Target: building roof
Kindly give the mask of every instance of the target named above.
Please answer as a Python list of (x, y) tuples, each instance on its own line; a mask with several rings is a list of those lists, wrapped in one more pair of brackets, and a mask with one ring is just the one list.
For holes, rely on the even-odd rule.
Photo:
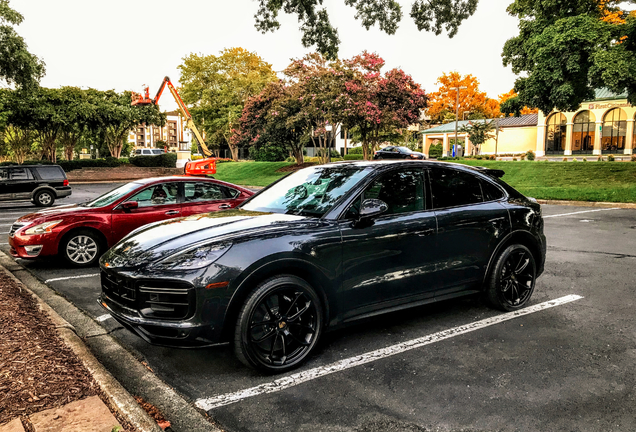
[(595, 89), (595, 101), (602, 100), (627, 99), (627, 92), (625, 91), (619, 94), (614, 93), (609, 90), (610, 89), (605, 88), (601, 88), (599, 89)]
[[(528, 114), (517, 117), (498, 118), (500, 128), (517, 127), (537, 126), (538, 122), (538, 114)], [(449, 133), (455, 131), (455, 123), (454, 121), (420, 132), (423, 134), (432, 134)], [(465, 120), (457, 122), (457, 127), (458, 131), (464, 126), (468, 125), (470, 122), (475, 123), (488, 121), (486, 120)], [(488, 119), (489, 122), (497, 119)]]

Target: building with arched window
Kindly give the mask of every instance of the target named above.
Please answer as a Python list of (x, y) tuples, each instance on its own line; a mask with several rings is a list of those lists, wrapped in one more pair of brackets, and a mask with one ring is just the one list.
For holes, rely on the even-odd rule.
[(627, 101), (626, 94), (617, 95), (605, 89), (597, 89), (595, 100), (583, 103), (576, 112), (562, 112), (556, 111), (545, 115), (540, 112), (538, 117), (536, 155), (540, 156), (560, 154), (566, 156), (580, 154), (600, 155), (605, 154), (632, 154), (634, 139), (634, 123), (636, 115), (636, 107), (632, 107)]

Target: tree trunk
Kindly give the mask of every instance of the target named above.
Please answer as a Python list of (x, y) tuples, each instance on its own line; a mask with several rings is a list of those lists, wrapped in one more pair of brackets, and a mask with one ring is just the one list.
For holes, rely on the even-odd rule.
[(232, 158), (234, 161), (238, 161), (238, 146), (230, 144), (228, 144), (230, 149)]
[(296, 165), (300, 165), (304, 162), (304, 158), (302, 150), (302, 146), (300, 147), (290, 146), (293, 155), (296, 160)]

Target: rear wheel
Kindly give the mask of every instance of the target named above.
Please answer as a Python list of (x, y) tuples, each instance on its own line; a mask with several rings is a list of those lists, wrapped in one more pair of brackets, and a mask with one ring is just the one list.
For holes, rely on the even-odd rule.
[(486, 295), (489, 302), (496, 308), (507, 311), (514, 311), (525, 307), (531, 298), (534, 289), (536, 276), (536, 266), (534, 258), (532, 254), (528, 248), (519, 244), (515, 244), (507, 247), (498, 257), (491, 273), (488, 279), (486, 289)]
[(51, 191), (47, 190), (41, 190), (34, 195), (33, 201), (36, 206), (45, 207), (51, 206), (55, 200), (55, 196)]
[(94, 265), (101, 255), (103, 249), (99, 238), (93, 232), (85, 230), (79, 230), (67, 236), (60, 245), (60, 252), (68, 263), (77, 267), (84, 267)]
[(271, 373), (280, 373), (298, 366), (305, 360), (316, 344), (320, 336), (323, 322), (321, 303), (314, 289), (303, 279), (290, 275), (283, 275), (268, 280), (260, 284), (248, 297), (239, 314), (235, 330), (234, 346), (236, 356), (246, 365)]

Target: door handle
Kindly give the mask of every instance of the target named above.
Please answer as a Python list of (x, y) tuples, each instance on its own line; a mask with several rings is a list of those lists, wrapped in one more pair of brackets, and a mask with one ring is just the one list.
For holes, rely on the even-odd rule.
[(167, 215), (176, 215), (180, 213), (180, 211), (176, 210), (170, 210), (172, 211), (168, 211), (164, 214)]
[(219, 204), (219, 209), (227, 209), (232, 208), (232, 205), (230, 204), (221, 204), (220, 206)]
[(435, 232), (435, 229), (431, 228), (423, 231), (418, 232), (417, 235), (421, 237), (429, 236)]

